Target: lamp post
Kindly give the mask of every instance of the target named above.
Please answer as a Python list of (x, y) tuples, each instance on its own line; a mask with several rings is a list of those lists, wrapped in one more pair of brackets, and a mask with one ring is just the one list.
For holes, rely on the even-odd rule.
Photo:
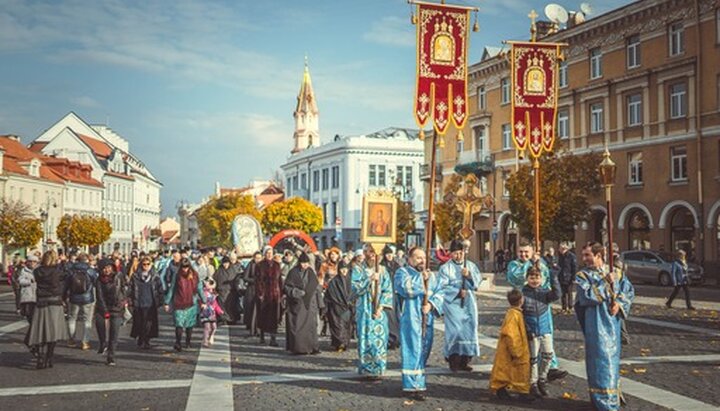
[(613, 238), (613, 219), (611, 193), (615, 180), (617, 167), (610, 157), (610, 153), (606, 146), (602, 162), (599, 164), (599, 170), (601, 182), (605, 189), (605, 193), (607, 213), (608, 248), (608, 259), (609, 269), (613, 270), (614, 259)]
[(56, 208), (57, 206), (56, 202), (48, 197), (46, 202), (46, 206), (43, 210), (42, 207), (39, 211), (40, 216), (43, 220), (43, 252), (47, 251), (48, 247), (49, 235), (50, 232), (49, 221), (50, 208)]

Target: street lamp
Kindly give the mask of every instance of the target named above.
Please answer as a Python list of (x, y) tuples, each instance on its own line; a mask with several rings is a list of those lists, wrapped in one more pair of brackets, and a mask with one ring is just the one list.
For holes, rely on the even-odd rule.
[(39, 212), (40, 216), (43, 221), (43, 251), (47, 251), (48, 247), (49, 235), (50, 229), (49, 224), (49, 220), (50, 208), (56, 208), (57, 206), (56, 202), (49, 197), (48, 196), (45, 209), (40, 208)]
[(608, 259), (609, 269), (613, 270), (614, 257), (613, 240), (613, 221), (612, 210), (611, 193), (615, 180), (617, 167), (610, 157), (610, 153), (606, 146), (602, 161), (599, 166), (599, 170), (601, 182), (605, 189), (606, 204), (607, 212), (608, 248)]

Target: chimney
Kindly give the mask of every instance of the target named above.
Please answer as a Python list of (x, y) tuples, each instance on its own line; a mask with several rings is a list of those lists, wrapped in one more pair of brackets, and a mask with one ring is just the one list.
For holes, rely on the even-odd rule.
[(220, 184), (221, 183), (217, 182), (215, 184), (215, 192), (216, 196), (220, 196)]
[(20, 138), (16, 135), (7, 135), (6, 137), (11, 140), (13, 141), (20, 142)]

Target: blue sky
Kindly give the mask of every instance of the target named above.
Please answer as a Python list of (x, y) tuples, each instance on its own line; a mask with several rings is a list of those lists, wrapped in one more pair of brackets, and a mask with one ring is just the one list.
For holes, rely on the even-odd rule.
[[(319, 108), (322, 140), (327, 141), (333, 136), (371, 132), (390, 126), (415, 127), (411, 112), (415, 66), (414, 27), (409, 22), (410, 8), (405, 0), (277, 0), (255, 1), (162, 0), (42, 1), (1, 0), (0, 13), (0, 134), (18, 134), (26, 144), (71, 110), (90, 123), (105, 123), (130, 141), (131, 148), (163, 183), (163, 215), (174, 215), (178, 201), (195, 202), (213, 192), (215, 180), (226, 186), (242, 186), (254, 178), (267, 179), (286, 159), (292, 146), (293, 111), (307, 53)], [(480, 31), (470, 36), (470, 64), (478, 61), (485, 45), (499, 45), (503, 39), (526, 39), (529, 25), (526, 15), (534, 7), (540, 14), (546, 2), (525, 0), (465, 0), (458, 3), (480, 7)], [(630, 2), (626, 0), (612, 0), (593, 3), (595, 15)], [(579, 2), (559, 1), (566, 9), (579, 9)]]

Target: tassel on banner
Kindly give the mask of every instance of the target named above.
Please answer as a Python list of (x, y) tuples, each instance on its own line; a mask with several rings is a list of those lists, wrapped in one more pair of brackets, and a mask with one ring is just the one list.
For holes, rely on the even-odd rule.
[(475, 18), (474, 23), (472, 28), (473, 32), (477, 32), (479, 31), (478, 14), (479, 13), (475, 12)]
[(464, 136), (462, 130), (459, 130), (457, 136), (457, 140), (458, 142), (462, 142), (464, 140)]
[(420, 141), (424, 141), (425, 139), (425, 134), (423, 129), (420, 129), (418, 136), (418, 138)]
[(441, 135), (439, 138), (438, 145), (438, 147), (443, 148), (445, 147), (445, 140), (444, 136)]

